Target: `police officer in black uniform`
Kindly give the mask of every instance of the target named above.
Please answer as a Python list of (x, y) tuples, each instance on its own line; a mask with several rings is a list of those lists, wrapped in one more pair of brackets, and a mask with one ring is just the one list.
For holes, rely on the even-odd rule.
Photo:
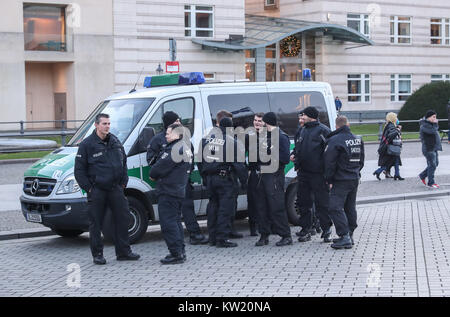
[(128, 202), (124, 194), (124, 189), (128, 183), (127, 166), (127, 157), (121, 143), (113, 134), (109, 133), (110, 127), (109, 115), (101, 113), (95, 117), (95, 129), (91, 135), (80, 143), (76, 157), (74, 171), (75, 178), (81, 188), (87, 193), (88, 205), (90, 247), (94, 263), (100, 265), (107, 264), (103, 254), (103, 245), (101, 237), (101, 231), (107, 206), (111, 209), (114, 226), (114, 241), (117, 260), (138, 260), (140, 256), (132, 252), (129, 244), (128, 227), (130, 216)]
[[(193, 245), (208, 243), (208, 238), (201, 233), (201, 230), (196, 218), (193, 199), (193, 187), (190, 177), (186, 188), (186, 196), (183, 201), (182, 208), (183, 221), (185, 222), (186, 228), (190, 235), (190, 243)], [(168, 111), (164, 113), (162, 120), (163, 122), (164, 130), (154, 136), (147, 147), (147, 161), (150, 167), (155, 163), (156, 159), (167, 144), (166, 137), (166, 131), (169, 125), (176, 123), (181, 124), (179, 116), (174, 112)]]
[[(258, 194), (257, 204), (259, 224), (259, 230), (261, 235), (259, 241), (254, 245), (259, 246), (263, 246), (269, 244), (269, 234), (278, 234), (282, 238), (275, 244), (278, 246), (292, 245), (291, 231), (288, 223), (287, 214), (285, 206), (285, 194), (284, 190), (285, 178), (284, 171), (285, 165), (289, 163), (290, 147), (290, 143), (289, 138), (282, 130), (277, 127), (277, 121), (275, 113), (269, 112), (263, 116), (263, 121), (266, 125), (267, 129), (266, 139), (259, 144), (259, 149), (258, 168), (256, 172), (258, 176), (257, 190)], [(262, 154), (269, 155), (270, 159), (265, 162), (262, 159)], [(274, 144), (271, 142), (276, 142), (279, 144)], [(278, 152), (274, 151), (278, 148)], [(275, 138), (278, 134), (278, 139)]]
[[(233, 128), (232, 118), (225, 117), (220, 120), (219, 127), (220, 131), (215, 128), (209, 133), (208, 137), (202, 140), (203, 157), (203, 161), (199, 166), (203, 179), (205, 179), (209, 197), (209, 202), (207, 208), (207, 223), (209, 234), (209, 239), (210, 245), (215, 245), (220, 248), (235, 247), (238, 245), (229, 240), (231, 232), (231, 224), (236, 202), (236, 176), (245, 189), (248, 176), (248, 172), (244, 162), (238, 162), (237, 157), (238, 151), (245, 151), (244, 145), (240, 144), (232, 135), (227, 134), (227, 128)], [(231, 161), (227, 161), (227, 151), (234, 149), (234, 156)]]
[(263, 128), (264, 124), (263, 119), (264, 113), (255, 113), (253, 121), (253, 126), (254, 130), (251, 130), (246, 136), (246, 151), (248, 154), (248, 168), (250, 172), (248, 180), (247, 196), (248, 208), (249, 227), (250, 231), (250, 236), (257, 236), (258, 219), (257, 200), (259, 199), (257, 190), (258, 178), (257, 172), (259, 167), (257, 160), (258, 155), (259, 131)]
[(312, 207), (314, 201), (316, 209), (316, 215), (319, 219), (324, 242), (331, 242), (331, 230), (332, 222), (328, 214), (329, 193), (325, 182), (323, 153), (325, 148), (326, 138), (330, 134), (330, 129), (318, 121), (319, 111), (314, 107), (308, 107), (303, 110), (303, 116), (305, 123), (299, 134), (298, 140), (295, 145), (295, 164), (297, 168), (298, 178), (298, 184), (297, 201), (300, 211), (300, 225), (302, 228), (298, 235), (298, 242), (305, 242), (311, 240), (311, 236), (310, 232), (313, 225)]
[(181, 212), (182, 204), (186, 194), (186, 188), (190, 174), (193, 154), (192, 155), (191, 147), (182, 140), (183, 134), (182, 125), (176, 123), (169, 126), (166, 131), (166, 136), (167, 144), (150, 171), (150, 178), (157, 181), (156, 190), (158, 197), (158, 211), (162, 233), (168, 247), (170, 254), (160, 260), (162, 264), (176, 264), (183, 263), (186, 259), (183, 228), (181, 222)]
[(357, 226), (356, 198), (360, 176), (360, 172), (364, 165), (364, 145), (361, 138), (353, 135), (350, 130), (348, 120), (345, 116), (339, 116), (336, 120), (336, 130), (331, 133), (328, 140), (324, 156), (325, 160), (325, 175), (326, 181), (330, 188), (330, 195), (329, 214), (335, 226), (339, 239), (334, 239), (331, 247), (337, 249), (352, 248), (353, 243), (353, 233)]

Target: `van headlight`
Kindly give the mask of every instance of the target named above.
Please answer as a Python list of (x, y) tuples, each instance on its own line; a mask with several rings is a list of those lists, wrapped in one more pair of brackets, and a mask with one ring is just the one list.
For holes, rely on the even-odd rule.
[(69, 194), (74, 193), (80, 191), (80, 188), (73, 174), (69, 175), (68, 175), (60, 185), (56, 193), (57, 194)]

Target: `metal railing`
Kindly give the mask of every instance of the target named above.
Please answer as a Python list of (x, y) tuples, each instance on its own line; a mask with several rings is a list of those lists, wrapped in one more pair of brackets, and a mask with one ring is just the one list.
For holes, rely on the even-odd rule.
[[(53, 120), (31, 121), (22, 121), (6, 122), (0, 122), (0, 125), (7, 125), (19, 124), (19, 130), (1, 131), (0, 129), (0, 137), (15, 137), (38, 136), (61, 136), (61, 145), (64, 146), (66, 145), (66, 136), (74, 135), (77, 129), (67, 129), (67, 123), (71, 123), (84, 122), (84, 120)], [(28, 129), (30, 128), (25, 129), (25, 124), (43, 124), (46, 123), (60, 124), (60, 127), (53, 129), (48, 128), (40, 129)], [(31, 149), (34, 151), (35, 149)]]
[[(362, 137), (367, 136), (377, 136), (380, 141), (383, 134), (384, 125), (386, 124), (386, 120), (371, 120), (369, 121), (350, 121), (350, 125), (361, 125), (374, 124), (378, 124), (378, 133), (376, 134), (361, 134)], [(400, 125), (403, 123), (415, 123), (419, 124), (422, 119), (418, 120), (402, 120), (400, 121)], [(402, 135), (412, 134), (416, 134), (420, 132), (419, 131), (420, 127), (419, 126), (417, 131), (410, 132), (412, 131), (406, 132), (402, 131)], [(448, 122), (448, 119), (438, 119), (439, 122)]]

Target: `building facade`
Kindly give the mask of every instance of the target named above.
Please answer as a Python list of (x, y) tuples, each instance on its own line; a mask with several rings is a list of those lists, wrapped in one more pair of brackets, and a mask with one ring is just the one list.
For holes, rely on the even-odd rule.
[[(165, 62), (174, 59), (179, 62), (179, 72), (202, 71), (208, 80), (234, 80), (246, 78), (251, 81), (302, 81), (302, 69), (312, 69), (312, 80), (330, 82), (335, 95), (341, 97), (344, 111), (377, 111), (398, 110), (415, 89), (431, 81), (450, 80), (450, 2), (445, 0), (428, 1), (424, 0), (373, 1), (367, 0), (165, 0), (2, 0), (0, 4), (0, 103), (1, 121), (39, 120), (84, 119), (102, 99), (113, 93), (130, 89), (136, 84), (141, 87), (145, 76), (165, 72)], [(169, 39), (176, 40), (176, 57), (169, 53)], [(28, 125), (28, 129), (56, 126), (52, 123)], [(17, 125), (0, 124), (0, 130), (17, 129)]]

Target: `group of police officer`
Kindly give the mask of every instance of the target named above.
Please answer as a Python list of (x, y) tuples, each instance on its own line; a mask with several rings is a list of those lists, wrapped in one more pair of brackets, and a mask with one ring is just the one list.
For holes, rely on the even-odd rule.
[[(250, 233), (255, 237), (259, 231), (260, 236), (255, 246), (268, 245), (270, 234), (280, 235), (277, 246), (293, 245), (285, 204), (285, 166), (293, 160), (298, 176), (298, 199), (301, 231), (297, 233), (299, 242), (310, 241), (316, 217), (320, 225), (324, 242), (333, 242), (332, 247), (337, 249), (353, 247), (353, 232), (356, 227), (356, 194), (364, 161), (364, 146), (360, 138), (354, 136), (350, 131), (347, 117), (339, 116), (336, 120), (336, 130), (332, 132), (318, 120), (319, 112), (315, 107), (306, 107), (299, 116), (300, 127), (295, 137), (295, 147), (291, 154), (289, 136), (279, 128), (276, 115), (272, 112), (254, 114), (253, 128), (242, 132), (243, 142), (233, 127), (232, 114), (224, 110), (217, 112), (216, 125), (202, 140), (200, 150), (203, 157), (197, 164), (208, 193), (207, 224), (209, 239), (202, 234), (195, 215), (190, 178), (194, 163), (193, 149), (177, 114), (169, 111), (163, 115), (164, 130), (151, 139), (147, 149), (147, 159), (150, 166), (150, 179), (156, 182), (156, 191), (158, 198), (158, 210), (162, 233), (170, 253), (161, 260), (161, 264), (176, 264), (186, 262), (183, 228), (181, 222), (181, 215), (190, 234), (190, 244), (208, 244), (220, 248), (237, 247), (236, 243), (229, 240), (240, 236), (233, 229), (239, 191), (247, 192)], [(126, 156), (120, 143), (109, 131), (109, 117), (100, 113), (96, 118), (96, 130), (80, 144), (75, 165), (75, 176), (81, 188), (88, 193), (91, 250), (95, 264), (105, 264), (100, 233), (105, 210), (108, 204), (112, 210), (115, 226), (115, 240), (117, 260), (136, 260), (140, 257), (130, 250), (126, 225), (127, 201), (123, 192), (128, 179), (126, 175)], [(339, 238), (331, 241), (331, 227), (334, 223)]]

